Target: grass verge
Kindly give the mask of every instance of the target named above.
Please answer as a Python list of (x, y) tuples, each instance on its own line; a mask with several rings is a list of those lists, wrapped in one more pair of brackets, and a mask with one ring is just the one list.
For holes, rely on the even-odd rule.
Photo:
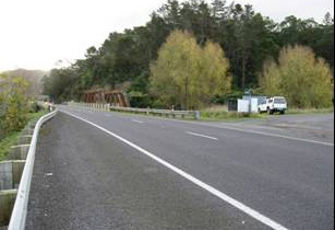
[(208, 108), (207, 108), (200, 111), (201, 115), (201, 120), (206, 120), (217, 121), (224, 120), (231, 121), (247, 119), (253, 118), (254, 119), (258, 118), (262, 118), (263, 116), (257, 113), (252, 113), (250, 114), (246, 113), (228, 112), (228, 110), (226, 106), (216, 106)]
[(4, 137), (0, 142), (0, 161), (4, 160), (4, 159), (9, 152), (11, 146), (15, 144), (17, 140), (19, 135), (20, 135), (20, 132), (12, 132)]
[(318, 109), (314, 108), (304, 109), (292, 108), (288, 108), (288, 111), (287, 109), (286, 114), (315, 114), (330, 113), (334, 112), (334, 108), (328, 108)]
[[(8, 154), (10, 150), (11, 146), (15, 145), (15, 144), (17, 141), (20, 134), (20, 131), (16, 132), (12, 132), (10, 133), (0, 140), (0, 161), (4, 160), (4, 159)], [(36, 113), (29, 113), (27, 116), (27, 123), (32, 120), (37, 119), (47, 113), (47, 111), (45, 110), (43, 110)]]
[[(228, 112), (228, 110), (226, 106), (214, 106), (201, 110), (201, 120), (207, 120), (218, 121), (222, 120), (229, 121), (233, 121), (247, 119), (253, 118), (254, 119), (259, 118), (263, 118), (267, 116), (266, 114), (260, 115), (262, 114), (254, 113), (250, 114), (246, 113)], [(313, 108), (305, 109), (289, 108), (286, 112), (285, 114), (289, 115), (300, 114), (321, 114), (330, 113), (334, 112), (334, 108), (329, 108), (319, 109)]]

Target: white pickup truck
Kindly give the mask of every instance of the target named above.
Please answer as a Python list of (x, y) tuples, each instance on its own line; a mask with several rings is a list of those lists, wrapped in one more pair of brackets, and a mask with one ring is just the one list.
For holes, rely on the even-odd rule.
[(280, 114), (284, 114), (287, 109), (287, 103), (285, 98), (280, 96), (276, 96), (267, 99), (261, 103), (258, 107), (258, 112), (260, 113), (267, 112), (268, 114), (272, 114), (275, 112), (279, 112)]

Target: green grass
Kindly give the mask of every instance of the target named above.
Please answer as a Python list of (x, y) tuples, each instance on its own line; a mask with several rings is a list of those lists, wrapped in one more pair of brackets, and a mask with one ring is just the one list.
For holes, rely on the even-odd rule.
[(27, 118), (28, 122), (34, 120), (34, 119), (38, 119), (40, 117), (44, 115), (49, 111), (45, 110), (41, 110), (41, 111), (34, 113), (29, 113), (27, 116)]
[(262, 118), (263, 116), (259, 114), (255, 113), (250, 114), (246, 113), (228, 112), (228, 110), (226, 106), (214, 106), (202, 110), (200, 111), (201, 115), (201, 120), (205, 120), (218, 121), (222, 120), (231, 121), (247, 119), (254, 118)]
[[(4, 160), (4, 159), (8, 154), (10, 150), (11, 146), (15, 145), (15, 144), (17, 141), (20, 134), (20, 131), (16, 132), (12, 132), (10, 133), (0, 140), (0, 161)], [(46, 109), (41, 111), (36, 113), (29, 113), (27, 116), (27, 123), (32, 120), (37, 119), (47, 113)]]
[(325, 108), (321, 109), (311, 108), (306, 109), (292, 108), (288, 108), (288, 111), (287, 109), (286, 114), (315, 114), (330, 113), (334, 112), (334, 108), (333, 107), (331, 108)]
[(4, 159), (9, 152), (11, 146), (15, 144), (17, 140), (19, 135), (20, 135), (20, 132), (12, 132), (0, 141), (0, 161), (4, 160)]
[[(259, 118), (263, 118), (267, 116), (266, 114), (262, 114), (254, 113), (250, 114), (233, 112), (228, 112), (228, 110), (226, 106), (214, 106), (207, 108), (200, 111), (201, 113), (201, 120), (214, 121), (218, 121), (222, 120), (229, 121), (233, 121), (247, 119), (254, 118), (252, 119)], [(285, 114), (291, 115), (298, 114), (315, 114), (330, 113), (334, 112), (334, 108), (329, 108), (319, 109), (313, 108), (305, 109), (289, 108), (286, 112)]]

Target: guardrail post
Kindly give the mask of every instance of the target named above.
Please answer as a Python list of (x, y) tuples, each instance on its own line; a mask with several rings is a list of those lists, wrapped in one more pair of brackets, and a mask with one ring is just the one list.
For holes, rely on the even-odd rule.
[(6, 159), (11, 160), (25, 160), (30, 146), (30, 144), (21, 144), (23, 145), (18, 145), (12, 146), (8, 155), (6, 158)]
[(120, 104), (116, 104), (116, 105), (108, 103), (100, 103), (94, 102), (96, 103), (77, 103), (78, 106), (90, 108), (94, 111), (110, 111), (123, 112), (136, 113), (134, 114), (143, 113), (147, 115), (153, 114), (151, 115), (156, 115), (161, 117), (165, 116), (166, 117), (170, 117), (170, 116), (174, 118), (178, 117), (182, 118), (191, 117), (195, 119), (196, 120), (200, 119), (200, 111), (193, 111), (179, 110), (175, 111), (173, 107), (171, 110), (161, 109), (150, 109), (150, 107), (145, 108), (147, 109), (141, 108), (121, 107)]
[(200, 119), (200, 111), (195, 111), (195, 115), (194, 113), (195, 117), (196, 120)]
[(17, 193), (17, 190), (15, 189), (11, 189), (9, 190), (4, 190), (0, 191), (0, 224), (0, 228), (2, 228), (1, 226), (7, 226), (9, 223), (12, 211)]

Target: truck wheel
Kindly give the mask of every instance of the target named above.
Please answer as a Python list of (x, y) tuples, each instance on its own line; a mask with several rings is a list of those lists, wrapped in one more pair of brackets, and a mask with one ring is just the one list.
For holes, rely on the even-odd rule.
[(280, 111), (280, 114), (283, 115), (285, 114), (285, 111)]
[(267, 114), (271, 115), (273, 112), (269, 109), (271, 108), (267, 108)]

